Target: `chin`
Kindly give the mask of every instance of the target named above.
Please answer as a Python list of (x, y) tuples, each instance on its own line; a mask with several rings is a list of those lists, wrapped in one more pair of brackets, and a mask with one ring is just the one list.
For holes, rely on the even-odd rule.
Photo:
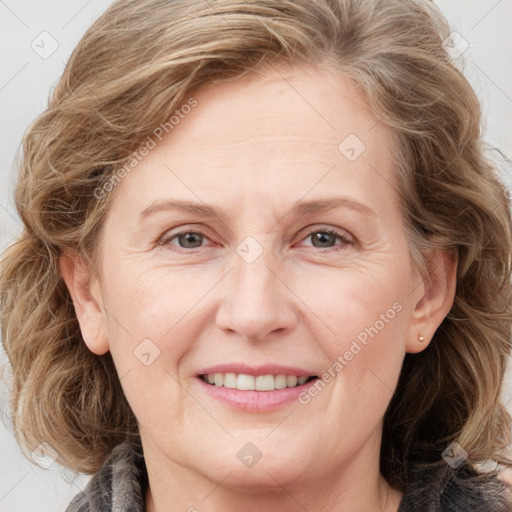
[(246, 493), (252, 493), (260, 495), (264, 492), (266, 493), (277, 492), (282, 492), (283, 486), (287, 487), (301, 476), (296, 474), (296, 466), (292, 464), (280, 463), (265, 465), (260, 461), (257, 465), (251, 468), (242, 468), (236, 465), (226, 465), (224, 473), (208, 474), (207, 476), (214, 481), (221, 482), (223, 488)]
[[(296, 452), (286, 455), (286, 450), (282, 445), (276, 444), (271, 445), (268, 440), (265, 447), (263, 441), (241, 442), (237, 439), (233, 447), (226, 452), (212, 454), (208, 458), (208, 468), (202, 467), (198, 469), (209, 478), (217, 482), (222, 482), (222, 487), (248, 492), (261, 493), (264, 487), (267, 492), (282, 491), (282, 487), (303, 479), (309, 465), (304, 458), (304, 449), (299, 447), (289, 447)], [(261, 446), (261, 451), (258, 451), (257, 445)], [(202, 456), (202, 461), (207, 457)]]

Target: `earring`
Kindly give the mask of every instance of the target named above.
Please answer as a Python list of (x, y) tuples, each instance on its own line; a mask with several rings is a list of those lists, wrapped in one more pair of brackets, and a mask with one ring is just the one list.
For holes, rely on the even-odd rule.
[(425, 339), (423, 335), (423, 333), (421, 333), (420, 335), (419, 333), (418, 340), (421, 344), (422, 343), (426, 340)]

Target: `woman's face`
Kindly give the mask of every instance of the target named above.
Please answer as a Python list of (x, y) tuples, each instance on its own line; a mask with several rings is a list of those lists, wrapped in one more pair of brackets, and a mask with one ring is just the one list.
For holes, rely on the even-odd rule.
[[(382, 419), (398, 379), (408, 341), (414, 336), (414, 310), (423, 293), (423, 282), (410, 261), (395, 179), (395, 166), (389, 132), (367, 108), (352, 86), (339, 75), (323, 70), (276, 68), (264, 75), (206, 87), (193, 94), (197, 104), (179, 117), (169, 134), (119, 183), (102, 232), (100, 279), (96, 294), (104, 312), (104, 328), (92, 346), (97, 352), (110, 349), (127, 398), (139, 422), (148, 465), (177, 466), (227, 486), (285, 486), (291, 482), (326, 481), (341, 471), (364, 471), (378, 458)], [(303, 383), (304, 378), (328, 376)]]

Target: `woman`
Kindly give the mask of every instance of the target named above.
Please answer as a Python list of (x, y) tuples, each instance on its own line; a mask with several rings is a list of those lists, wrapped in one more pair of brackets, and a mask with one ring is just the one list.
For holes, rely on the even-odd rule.
[(434, 6), (422, 0), (297, 0), (201, 1), (119, 0), (88, 30), (73, 54), (47, 108), (26, 133), (15, 200), (25, 227), (20, 239), (5, 252), (2, 265), (1, 298), (4, 343), (12, 365), (14, 419), (23, 446), (51, 445), (65, 466), (94, 475), (86, 491), (77, 496), (67, 511), (143, 510), (254, 511), (512, 511), (509, 490), (483, 462), (509, 465), (510, 419), (499, 398), (511, 341), (510, 204), (490, 162), (483, 157), (478, 100), (443, 48), (449, 28)]

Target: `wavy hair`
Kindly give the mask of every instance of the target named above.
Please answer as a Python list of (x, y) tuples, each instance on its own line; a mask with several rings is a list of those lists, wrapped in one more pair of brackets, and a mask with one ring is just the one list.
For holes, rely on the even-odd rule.
[(425, 253), (433, 247), (458, 252), (456, 301), (426, 351), (406, 355), (398, 386), (384, 418), (380, 470), (392, 485), (404, 490), (416, 466), (437, 464), (445, 447), (454, 440), (464, 447), (473, 465), (489, 460), (507, 463), (506, 449), (510, 441), (510, 418), (499, 397), (511, 343), (511, 229), (510, 202), (491, 161), (485, 156), (479, 103), (471, 86), (442, 47), (451, 30), (433, 3), (421, 0), (118, 0), (90, 28), (78, 44), (50, 98), (48, 107), (24, 133), (15, 196), (16, 206), (24, 226), (22, 234), (3, 254), (0, 282), (3, 342), (12, 366), (12, 415), (20, 444), (29, 448), (46, 441), (58, 451), (61, 463), (77, 471), (95, 473), (115, 446), (128, 436), (138, 436), (137, 423), (123, 393), (111, 356), (91, 354), (83, 341), (70, 297), (59, 271), (59, 257), (69, 249), (94, 259), (100, 230), (112, 193), (98, 199), (97, 195), (160, 125), (165, 124), (196, 87), (235, 78), (278, 62), (301, 66), (326, 64), (354, 82), (373, 111), (392, 132), (396, 145), (397, 174), (410, 249), (416, 263), (427, 270)]

